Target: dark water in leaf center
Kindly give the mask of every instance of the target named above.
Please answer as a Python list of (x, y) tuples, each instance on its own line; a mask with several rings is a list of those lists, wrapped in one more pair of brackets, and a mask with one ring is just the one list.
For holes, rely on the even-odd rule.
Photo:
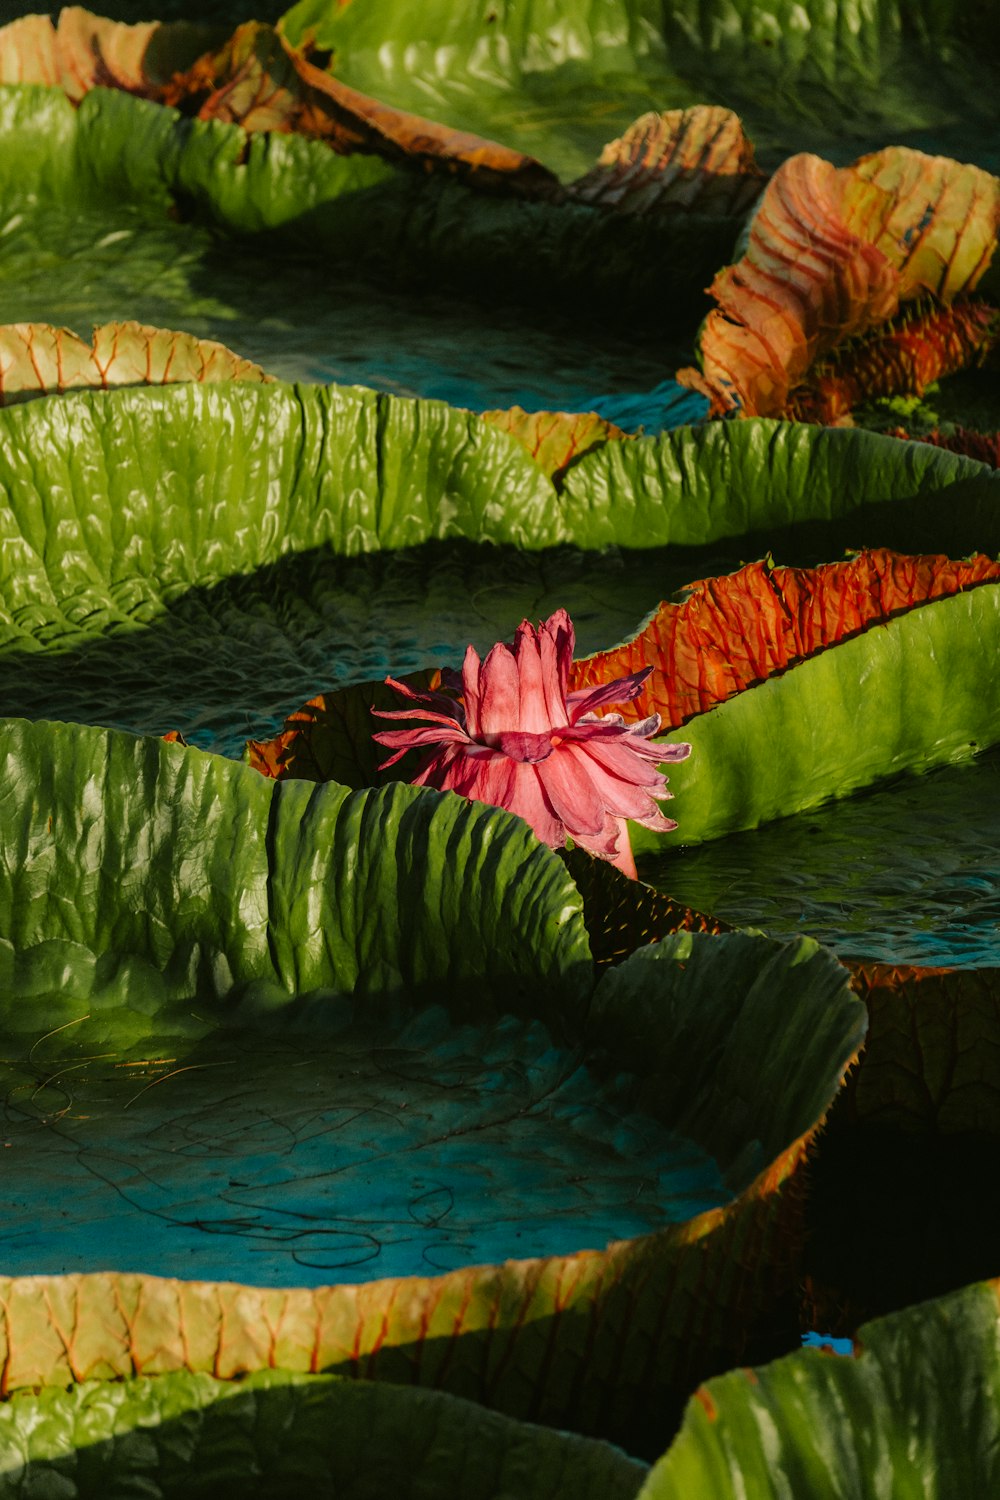
[(13, 1060), (6, 1040), (6, 1107), (0, 1135), (8, 1221), (0, 1254), (0, 1272), (11, 1275), (112, 1269), (286, 1286), (441, 1272), (469, 1265), (595, 1248), (678, 1222), (730, 1200), (716, 1165), (701, 1149), (632, 1107), (634, 1079), (595, 1077), (578, 1053), (554, 1047), (542, 1025), (505, 1018), (490, 1026), (456, 1026), (436, 1007), (395, 1024), (354, 1022), (333, 1035), (215, 1033), (199, 1043), (150, 1035), (125, 1047), (114, 1043), (129, 1027), (110, 1011), (104, 1033), (61, 1031)]

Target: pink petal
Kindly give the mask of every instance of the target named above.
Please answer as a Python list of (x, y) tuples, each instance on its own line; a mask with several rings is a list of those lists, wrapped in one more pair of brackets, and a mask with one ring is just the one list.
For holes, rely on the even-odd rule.
[(537, 768), (527, 763), (512, 763), (515, 767), (515, 779), (510, 799), (505, 805), (529, 824), (540, 841), (554, 848), (564, 847), (566, 840), (566, 831), (551, 805), (540, 782)]
[[(385, 684), (412, 702), (424, 705), (439, 713), (454, 717), (462, 715), (462, 704), (444, 693), (417, 691), (403, 681), (387, 676), (384, 680)], [(384, 712), (373, 708), (372, 712), (380, 715)]]
[(533, 763), (543, 761), (553, 754), (552, 732), (535, 734), (514, 730), (489, 736), (490, 747), (515, 761)]
[(481, 664), (480, 657), (471, 644), (466, 649), (461, 675), (466, 727), (473, 738), (479, 738), (481, 722), (480, 714)]
[(606, 714), (602, 716), (589, 715), (577, 723), (565, 726), (559, 733), (559, 738), (570, 742), (581, 743), (594, 739), (611, 741), (628, 739), (631, 733), (631, 727), (618, 714)]
[[(665, 816), (657, 811), (652, 811), (644, 816), (631, 816), (630, 820), (657, 833), (664, 833), (676, 830), (679, 826), (676, 820)], [(673, 796), (669, 792), (667, 796)]]
[(601, 830), (596, 835), (577, 834), (574, 841), (581, 847), (600, 858), (614, 860), (618, 853), (623, 820), (606, 813)]
[[(607, 811), (615, 816), (639, 820), (650, 815), (655, 809), (654, 798), (668, 795), (663, 784), (664, 778), (657, 774), (655, 784), (641, 785), (636, 778), (623, 779), (602, 764), (597, 755), (608, 747), (598, 742), (584, 746), (566, 746), (565, 754), (580, 758), (584, 771), (590, 778)], [(648, 769), (643, 765), (642, 770), (644, 779)]]
[(545, 796), (534, 768), (528, 763), (514, 761), (496, 751), (469, 752), (459, 750), (432, 783), (442, 790), (453, 790), (471, 799), (504, 808), (527, 821), (539, 839), (553, 847), (560, 847), (565, 843), (566, 833)]
[(448, 768), (446, 779), (441, 784), (441, 790), (454, 790), (462, 795), (498, 806), (506, 806), (515, 779), (515, 763), (497, 752), (478, 748), (457, 752)]
[(429, 726), (406, 730), (377, 732), (372, 738), (379, 744), (396, 752), (387, 759), (381, 762), (378, 769), (383, 770), (396, 763), (411, 749), (449, 743), (468, 744), (468, 737), (457, 724), (451, 731)]
[(540, 629), (542, 633), (552, 639), (556, 647), (557, 668), (560, 696), (565, 701), (575, 646), (575, 629), (566, 609), (559, 609), (553, 613)]
[(521, 729), (536, 734), (544, 732), (551, 727), (554, 721), (550, 715), (545, 688), (545, 677), (538, 634), (526, 619), (516, 632), (513, 650), (519, 677), (519, 724)]
[(691, 744), (686, 742), (665, 743), (661, 741), (650, 746), (651, 750), (656, 750), (660, 763), (678, 763), (688, 758), (692, 750)]
[(637, 754), (627, 742), (592, 739), (573, 747), (586, 756), (589, 764), (600, 767), (617, 780), (646, 789), (662, 787), (665, 783), (665, 778), (649, 760)]
[(479, 707), (479, 726), (475, 737), (481, 740), (490, 734), (519, 729), (520, 700), (518, 667), (510, 648), (501, 643), (492, 648), (482, 664), (479, 678), (481, 697)]
[(629, 725), (629, 734), (631, 739), (649, 739), (659, 732), (662, 723), (660, 715), (656, 713), (641, 721), (635, 722)]
[(447, 780), (452, 763), (461, 753), (461, 747), (453, 745), (445, 745), (433, 753), (423, 762), (411, 779), (412, 785), (424, 785), (441, 790)]
[(555, 813), (564, 824), (569, 837), (576, 839), (580, 835), (594, 836), (603, 829), (606, 818), (605, 805), (588, 773), (588, 769), (582, 758), (563, 748), (538, 765), (537, 774), (546, 795)]
[(391, 720), (411, 720), (418, 719), (452, 727), (460, 730), (464, 736), (465, 731), (460, 721), (454, 717), (435, 712), (428, 708), (419, 708), (404, 710), (379, 710), (373, 707), (371, 711), (373, 715)]
[(553, 726), (565, 725), (569, 720), (566, 696), (575, 638), (572, 625), (565, 611), (558, 611), (541, 627), (538, 637), (547, 722)]
[(570, 722), (575, 723), (583, 715), (607, 704), (630, 702), (639, 695), (652, 672), (653, 667), (647, 667), (638, 672), (591, 689), (577, 691), (568, 695), (567, 701), (570, 708)]
[(638, 877), (627, 828), (624, 822), (620, 822), (621, 836), (618, 849), (611, 862), (627, 876), (637, 881)]

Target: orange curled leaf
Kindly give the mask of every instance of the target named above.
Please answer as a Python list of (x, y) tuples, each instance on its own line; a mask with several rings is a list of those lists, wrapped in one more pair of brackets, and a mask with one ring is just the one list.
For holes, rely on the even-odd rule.
[(844, 340), (864, 334), (897, 313), (901, 301), (930, 293), (946, 303), (974, 289), (994, 254), (1000, 217), (1000, 181), (983, 170), (895, 146), (841, 170), (809, 154), (786, 160), (766, 188), (742, 259), (717, 275), (710, 290), (718, 305), (707, 317), (700, 342), (701, 369), (680, 372), (681, 382), (708, 395), (716, 412), (739, 411), (745, 415), (780, 415), (814, 363)]
[(765, 561), (751, 564), (731, 575), (696, 582), (683, 604), (663, 603), (649, 624), (630, 643), (573, 663), (570, 686), (574, 691), (652, 666), (654, 670), (641, 698), (618, 709), (627, 718), (638, 719), (655, 710), (663, 717), (664, 733), (804, 658), (916, 606), (1000, 578), (1000, 564), (981, 554), (959, 563), (937, 555), (910, 557), (881, 549), (861, 553), (850, 561), (808, 569), (769, 566)]
[(643, 114), (622, 136), (605, 146), (595, 166), (567, 188), (569, 196), (579, 201), (635, 215), (670, 210), (692, 210), (706, 215), (739, 216), (758, 197), (765, 178), (755, 163), (753, 148), (737, 115), (726, 107), (699, 105), (690, 108)]
[(845, 171), (844, 208), (847, 225), (873, 242), (898, 274), (901, 302), (928, 292), (945, 303), (974, 290), (991, 261), (1000, 227), (1000, 181), (982, 168), (896, 146), (865, 156)]
[(838, 422), (864, 400), (900, 394), (920, 396), (932, 383), (959, 370), (982, 363), (1000, 336), (1000, 311), (980, 299), (967, 299), (949, 307), (927, 302), (905, 306), (895, 319), (859, 339), (843, 345), (813, 367), (806, 382), (793, 392), (782, 414), (785, 418), (829, 425)]
[(257, 365), (236, 355), (220, 343), (129, 321), (96, 327), (90, 345), (70, 330), (45, 324), (17, 324), (0, 326), (0, 406), (74, 389), (190, 382), (211, 382), (237, 379), (264, 382), (271, 380)]
[(187, 22), (163, 23), (157, 21), (129, 24), (106, 19), (77, 6), (63, 8), (55, 25), (46, 15), (27, 16), (0, 28), (0, 83), (35, 83), (61, 87), (75, 103), (94, 87), (105, 86), (155, 98), (174, 71), (188, 67), (218, 34), (217, 29)]
[(240, 26), (220, 50), (204, 55), (185, 73), (176, 75), (163, 94), (163, 102), (185, 109), (196, 109), (199, 118), (235, 123), (249, 132), (265, 131), (292, 132), (324, 141), (339, 153), (370, 152), (395, 160), (414, 160), (430, 168), (441, 167), (469, 178), (480, 186), (499, 186), (535, 198), (561, 195), (557, 178), (535, 159), (494, 142), (388, 106), (349, 87), (315, 65), (270, 25), (251, 21)]
[(595, 413), (527, 412), (517, 405), (511, 409), (482, 412), (482, 420), (511, 434), (527, 451), (540, 468), (557, 482), (571, 465), (584, 454), (603, 446), (607, 441), (626, 440), (626, 434), (619, 428)]
[(709, 394), (715, 411), (738, 410), (747, 415), (777, 415), (814, 360), (844, 338), (864, 332), (894, 314), (898, 305), (895, 274), (882, 252), (846, 227), (840, 209), (841, 175), (832, 165), (812, 155), (796, 155), (782, 164), (766, 189), (751, 228), (747, 250), (740, 261), (718, 273), (709, 291), (719, 305), (707, 317), (699, 343), (703, 375), (681, 370), (677, 379)]
[(0, 29), (0, 84), (38, 84), (57, 87), (62, 82), (57, 48), (55, 27), (48, 16), (29, 15), (13, 21)]

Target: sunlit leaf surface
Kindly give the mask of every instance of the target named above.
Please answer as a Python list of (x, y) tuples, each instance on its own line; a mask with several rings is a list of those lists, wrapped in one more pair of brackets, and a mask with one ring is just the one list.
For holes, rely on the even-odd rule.
[(0, 1441), (18, 1461), (0, 1473), (0, 1495), (28, 1485), (64, 1492), (67, 1473), (73, 1474), (74, 1494), (116, 1496), (133, 1487), (164, 1500), (207, 1500), (227, 1486), (244, 1490), (251, 1476), (259, 1487), (305, 1490), (322, 1487), (357, 1500), (376, 1500), (387, 1493), (447, 1495), (459, 1492), (470, 1500), (488, 1500), (506, 1490), (532, 1500), (633, 1500), (647, 1471), (645, 1465), (606, 1444), (516, 1421), (442, 1393), (321, 1375), (263, 1371), (234, 1384), (206, 1372), (137, 1376), (114, 1384), (94, 1379), (69, 1389), (20, 1394), (0, 1406)]
[[(274, 780), (192, 748), (72, 726), (7, 722), (2, 826), (18, 832), (0, 901), (7, 933), (3, 1014), (12, 1201), (21, 1205), (5, 1263), (10, 1273), (44, 1271), (99, 1324), (82, 1362), (65, 1346), (74, 1379), (104, 1373), (110, 1331), (74, 1271), (184, 1271), (188, 1276), (327, 1290), (285, 1293), (306, 1308), (329, 1303), (319, 1348), (298, 1347), (293, 1368), (320, 1369), (379, 1354), (381, 1374), (417, 1380), (432, 1318), (456, 1299), (462, 1311), (448, 1317), (450, 1390), (481, 1389), (492, 1364), (477, 1329), (510, 1343), (511, 1370), (492, 1387), (495, 1403), (648, 1443), (655, 1407), (742, 1344), (788, 1274), (800, 1219), (790, 1183), (864, 1033), (865, 1018), (841, 968), (815, 944), (682, 932), (594, 979), (580, 897), (565, 868), (515, 817), (461, 799), (399, 786), (368, 792)], [(559, 1359), (593, 1361), (593, 1387), (568, 1389), (549, 1383), (546, 1322), (572, 1305), (589, 1316), (566, 1319)], [(21, 1344), (13, 1312), (6, 1388), (58, 1379), (46, 1341)], [(160, 1368), (220, 1368), (193, 1358), (190, 1335), (161, 1324)], [(615, 1388), (613, 1409), (599, 1401), (633, 1338), (643, 1403)], [(738, 1077), (757, 1077), (752, 1104), (738, 1119), (724, 1108)], [(240, 1329), (231, 1373), (270, 1363)], [(719, 1299), (691, 1297), (710, 1265), (727, 1280)], [(522, 1340), (529, 1299), (536, 1337)], [(774, 1086), (795, 1068), (795, 1091)], [(646, 1308), (637, 1328), (624, 1311)], [(226, 1339), (213, 1320), (201, 1334)]]
[(765, 1500), (797, 1492), (869, 1500), (889, 1490), (943, 1500), (954, 1493), (987, 1494), (999, 1485), (998, 1440), (1000, 1433), (1000, 1362), (997, 1355), (998, 1284), (990, 1281), (859, 1328), (853, 1359), (809, 1349), (764, 1367), (737, 1370), (699, 1389), (689, 1405), (682, 1431), (640, 1492), (645, 1500), (672, 1500), (703, 1493), (726, 1500), (751, 1494)]
[(90, 346), (69, 330), (38, 324), (24, 323), (0, 326), (0, 406), (74, 388), (106, 389), (115, 386), (247, 379), (265, 382), (268, 378), (262, 370), (214, 341), (199, 340), (190, 335), (133, 323), (110, 324), (95, 329)]
[[(452, 0), (302, 0), (275, 30), (280, 6), (164, 0), (157, 21), (116, 0), (107, 19), (70, 7), (51, 21), (10, 0), (0, 32), (0, 308), (4, 399), (0, 422), (0, 713), (29, 716), (3, 728), (0, 997), (7, 1204), (0, 1311), (0, 1491), (73, 1497), (345, 1487), (345, 1494), (632, 1495), (642, 1467), (607, 1450), (505, 1424), (482, 1407), (608, 1436), (654, 1459), (699, 1380), (794, 1346), (801, 1326), (853, 1334), (862, 1318), (995, 1273), (996, 1215), (988, 1190), (1000, 1123), (994, 831), (996, 597), (997, 46), (981, 6), (766, 0), (455, 5)], [(655, 704), (695, 752), (671, 777), (681, 834), (640, 887), (574, 850), (561, 862), (503, 812), (373, 781), (370, 707), (385, 671), (431, 674), (562, 605), (572, 612), (591, 674), (655, 666)], [(792, 1494), (993, 1493), (996, 1294), (984, 1286), (864, 1332), (852, 1361), (809, 1355), (705, 1388), (647, 1493)], [(931, 444), (750, 417), (752, 410), (934, 438)], [(260, 371), (451, 402), (259, 383)], [(234, 372), (258, 383), (107, 390)], [(328, 1372), (450, 1391), (342, 1388)], [(676, 383), (706, 311), (702, 374)], [(711, 400), (744, 419), (700, 425)], [(727, 931), (726, 917), (799, 940)]]

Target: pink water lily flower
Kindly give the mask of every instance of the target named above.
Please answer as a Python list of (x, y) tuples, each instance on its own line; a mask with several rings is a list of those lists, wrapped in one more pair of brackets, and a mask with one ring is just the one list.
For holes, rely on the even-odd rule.
[(420, 727), (377, 732), (375, 741), (395, 751), (382, 764), (388, 768), (414, 747), (430, 749), (412, 781), (507, 809), (525, 819), (541, 841), (557, 849), (570, 840), (636, 877), (625, 819), (662, 833), (678, 826), (659, 811), (658, 802), (671, 797), (658, 764), (681, 761), (690, 754), (690, 744), (650, 744), (662, 724), (658, 714), (628, 725), (619, 714), (598, 714), (595, 710), (638, 697), (652, 667), (594, 688), (567, 693), (575, 642), (574, 626), (562, 608), (536, 629), (525, 619), (516, 632), (513, 646), (494, 645), (483, 662), (471, 644), (467, 649), (460, 678), (452, 676), (461, 701), (442, 693), (421, 693), (390, 677), (385, 681), (416, 706), (405, 710), (376, 712), (385, 719), (430, 721)]

